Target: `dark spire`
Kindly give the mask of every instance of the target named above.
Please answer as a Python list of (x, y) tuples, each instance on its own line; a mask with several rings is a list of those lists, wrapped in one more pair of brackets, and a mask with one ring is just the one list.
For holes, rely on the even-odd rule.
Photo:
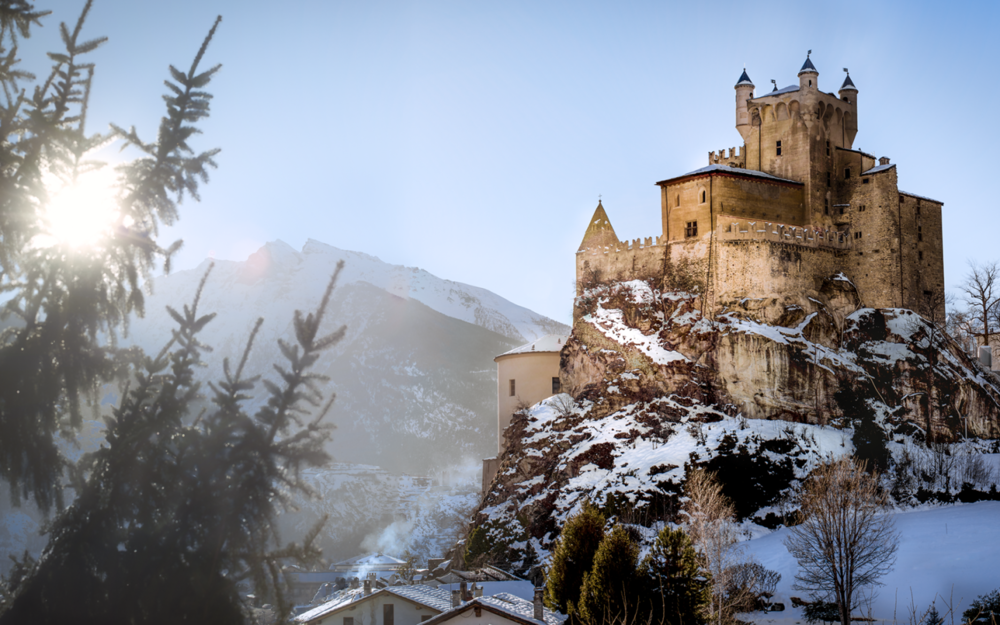
[(745, 85), (753, 87), (754, 85), (748, 75), (744, 67), (744, 69), (737, 83), (736, 82), (736, 87)]
[(847, 68), (844, 68), (845, 73), (847, 74), (844, 82), (840, 89), (841, 91), (846, 90), (850, 90), (857, 91), (857, 89), (850, 77)]
[(807, 58), (804, 63), (798, 74), (799, 75), (806, 73), (813, 73), (818, 74), (818, 71), (812, 63), (809, 57), (812, 54), (810, 49), (807, 54)]

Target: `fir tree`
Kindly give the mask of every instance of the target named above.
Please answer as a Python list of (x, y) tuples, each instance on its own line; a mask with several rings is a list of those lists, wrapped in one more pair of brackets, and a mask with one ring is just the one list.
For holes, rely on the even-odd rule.
[(582, 511), (568, 519), (560, 534), (553, 551), (552, 562), (546, 573), (545, 603), (551, 609), (572, 615), (579, 599), (585, 573), (591, 569), (596, 552), (604, 536), (605, 517), (591, 502), (585, 502)]
[(924, 619), (923, 625), (944, 625), (944, 620), (939, 614), (934, 603), (932, 603)]
[(637, 571), (639, 547), (622, 525), (616, 525), (602, 540), (594, 557), (592, 568), (584, 576), (577, 610), (581, 620), (592, 625), (604, 623), (629, 623), (634, 621), (640, 612), (644, 612), (640, 605)]
[(1000, 588), (989, 593), (979, 596), (971, 603), (969, 608), (963, 614), (963, 620), (967, 623), (971, 623), (976, 625), (1000, 622)]
[[(320, 330), (336, 275), (314, 314), (294, 314), (294, 341), (279, 343), (285, 360), (274, 381), (245, 377), (243, 372), (257, 329), (251, 334), (241, 361), (234, 367), (225, 361), (221, 380), (206, 387), (213, 406), (193, 415), (192, 403), (204, 390), (196, 370), (203, 349), (197, 334), (214, 316), (198, 312), (199, 288), (190, 305), (170, 312), (178, 327), (170, 344), (154, 357), (116, 349), (115, 335), (126, 328), (129, 315), (143, 313), (142, 284), (161, 263), (166, 271), (179, 242), (163, 248), (157, 241), (158, 226), (174, 222), (180, 200), (197, 195), (218, 150), (196, 152), (190, 144), (209, 109), (211, 95), (204, 90), (220, 67), (200, 68), (220, 20), (213, 25), (187, 72), (171, 66), (165, 113), (154, 141), (144, 141), (135, 130), (113, 126), (108, 135), (86, 133), (85, 125), (94, 69), (84, 56), (104, 43), (104, 38), (84, 39), (81, 34), (92, 2), (88, 1), (74, 27), (59, 25), (64, 50), (50, 55), (52, 69), (30, 94), (19, 84), (35, 78), (17, 68), (17, 42), (46, 15), (22, 0), (5, 0), (0, 5), (0, 199), (0, 290), (10, 297), (2, 310), (7, 327), (0, 333), (0, 477), (10, 483), (13, 497), (32, 498), (44, 511), (61, 510), (49, 526), (49, 542), (38, 561), (21, 560), (2, 594), (0, 622), (153, 623), (213, 622), (243, 623), (244, 615), (235, 584), (247, 578), (285, 614), (290, 610), (279, 588), (281, 563), (291, 558), (305, 563), (319, 554), (312, 545), (318, 526), (299, 545), (278, 543), (275, 518), (290, 493), (308, 490), (300, 470), (329, 460), (323, 448), (331, 428), (321, 422), (330, 405), (318, 390), (325, 378), (310, 372), (321, 351), (342, 338), (343, 328), (325, 336)], [(88, 160), (89, 152), (115, 137), (142, 153), (140, 158), (117, 167), (116, 218), (99, 244), (77, 249), (53, 238), (46, 216), (53, 177), (69, 186), (102, 165)], [(120, 403), (107, 421), (106, 444), (72, 466), (60, 453), (56, 437), (71, 437), (81, 424), (83, 411), (103, 384), (118, 380), (124, 385)], [(243, 407), (258, 382), (268, 391), (267, 403), (251, 415)], [(60, 498), (66, 480), (77, 497), (65, 510)]]
[(696, 551), (690, 539), (683, 530), (665, 527), (659, 533), (649, 553), (640, 567), (639, 576), (649, 588), (642, 600), (647, 604), (641, 607), (648, 609), (652, 623), (661, 623), (673, 625), (696, 625), (705, 622), (705, 611), (709, 603), (711, 590), (708, 573), (702, 567)]

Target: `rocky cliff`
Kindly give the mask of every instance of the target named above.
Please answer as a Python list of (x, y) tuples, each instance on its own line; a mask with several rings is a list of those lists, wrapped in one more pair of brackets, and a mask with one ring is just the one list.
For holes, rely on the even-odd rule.
[[(933, 325), (909, 310), (861, 308), (855, 286), (842, 274), (830, 276), (817, 291), (795, 301), (743, 299), (710, 318), (702, 314), (698, 294), (656, 289), (656, 284), (639, 280), (592, 285), (577, 298), (573, 333), (562, 353), (561, 373), (567, 394), (552, 398), (515, 417), (506, 433), (507, 447), (499, 472), (474, 518), (489, 540), (476, 542), (482, 554), (524, 569), (545, 558), (563, 520), (587, 497), (622, 518), (643, 527), (674, 518), (687, 466), (700, 465), (719, 471), (741, 517), (774, 526), (789, 512), (796, 484), (824, 457), (852, 452), (888, 468), (904, 453), (912, 461), (934, 463), (934, 454), (974, 458), (961, 466), (976, 465), (977, 454), (995, 450), (1000, 412), (1000, 384)], [(888, 486), (900, 489), (897, 498), (911, 500), (928, 492), (996, 494), (997, 473), (987, 465), (948, 475), (947, 483), (912, 483), (912, 470)], [(967, 432), (974, 442), (956, 443)]]

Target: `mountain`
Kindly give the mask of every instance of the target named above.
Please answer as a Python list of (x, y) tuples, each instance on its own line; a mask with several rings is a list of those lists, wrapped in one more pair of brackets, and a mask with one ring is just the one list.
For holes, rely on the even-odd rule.
[[(201, 340), (215, 349), (204, 356), (209, 378), (221, 375), (223, 358), (238, 361), (257, 317), (265, 318), (246, 366), (250, 375), (275, 376), (270, 364), (282, 361), (276, 340), (291, 337), (293, 310), (314, 310), (339, 259), (346, 263), (327, 316), (326, 332), (347, 324), (345, 340), (322, 356), (315, 370), (330, 378), (324, 390), (338, 394), (330, 418), (337, 427), (330, 450), (338, 462), (377, 465), (393, 473), (427, 474), (495, 454), (496, 426), (496, 368), (492, 357), (548, 333), (569, 331), (566, 326), (512, 303), (484, 289), (441, 279), (419, 269), (390, 265), (363, 253), (344, 251), (310, 239), (300, 253), (281, 241), (268, 243), (243, 262), (216, 261), (199, 303), (199, 311), (219, 313), (201, 334)], [(154, 354), (169, 339), (174, 323), (165, 306), (179, 308), (192, 300), (209, 261), (195, 269), (156, 278), (146, 302), (146, 316), (133, 322), (127, 340)]]

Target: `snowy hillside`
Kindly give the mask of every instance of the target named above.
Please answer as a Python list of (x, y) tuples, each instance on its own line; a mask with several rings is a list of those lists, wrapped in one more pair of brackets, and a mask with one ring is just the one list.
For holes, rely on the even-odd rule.
[[(957, 623), (973, 599), (1000, 587), (1000, 502), (990, 501), (898, 512), (894, 516), (901, 539), (894, 570), (881, 580), (883, 584), (871, 604), (871, 615), (878, 621), (910, 622), (910, 608), (915, 607), (919, 619), (933, 601), (947, 624), (953, 621), (946, 613), (950, 604)], [(784, 528), (745, 543), (746, 552), (768, 568), (781, 574), (774, 601), (783, 602), (787, 609), (783, 612), (747, 615), (759, 623), (791, 624), (804, 621), (800, 608), (792, 608), (790, 598), (796, 596), (807, 599), (802, 593), (792, 589), (797, 566), (782, 542), (789, 532)], [(853, 613), (867, 616), (868, 609), (866, 605)]]
[[(210, 287), (205, 293), (203, 303), (205, 310), (225, 311), (225, 323), (234, 328), (249, 328), (259, 315), (270, 321), (286, 321), (293, 309), (311, 309), (318, 301), (338, 261), (345, 260), (345, 268), (340, 281), (341, 287), (363, 281), (400, 298), (413, 299), (444, 315), (474, 324), (505, 336), (522, 345), (547, 334), (569, 332), (567, 326), (517, 305), (485, 289), (440, 278), (418, 268), (391, 265), (364, 253), (341, 250), (310, 238), (299, 252), (280, 240), (267, 243), (245, 261), (216, 261)], [(163, 304), (178, 306), (189, 300), (210, 261), (205, 261), (197, 268), (157, 277), (154, 283), (154, 294), (147, 300), (147, 320), (137, 320), (133, 327), (143, 340), (158, 344), (168, 337), (167, 328), (153, 328), (159, 323)]]
[[(244, 262), (218, 261), (206, 285), (198, 310), (219, 313), (201, 334), (201, 340), (215, 349), (205, 355), (207, 377), (220, 376), (223, 358), (238, 360), (257, 317), (265, 318), (248, 363), (248, 373), (273, 377), (272, 363), (282, 360), (276, 340), (291, 337), (293, 310), (314, 310), (339, 259), (347, 263), (327, 315), (326, 332), (344, 324), (348, 327), (344, 341), (321, 357), (316, 370), (331, 379), (324, 390), (338, 394), (330, 418), (338, 428), (329, 449), (337, 461), (378, 465), (390, 472), (425, 475), (454, 464), (489, 456), (496, 441), (496, 367), (492, 358), (528, 340), (566, 327), (476, 287), (443, 280), (415, 268), (388, 265), (369, 255), (341, 250), (310, 240), (299, 253), (280, 241), (267, 244)], [(208, 262), (198, 268), (155, 279), (154, 292), (146, 301), (146, 317), (133, 322), (128, 340), (154, 354), (169, 339), (174, 323), (164, 309), (168, 305), (178, 308), (191, 301)]]

